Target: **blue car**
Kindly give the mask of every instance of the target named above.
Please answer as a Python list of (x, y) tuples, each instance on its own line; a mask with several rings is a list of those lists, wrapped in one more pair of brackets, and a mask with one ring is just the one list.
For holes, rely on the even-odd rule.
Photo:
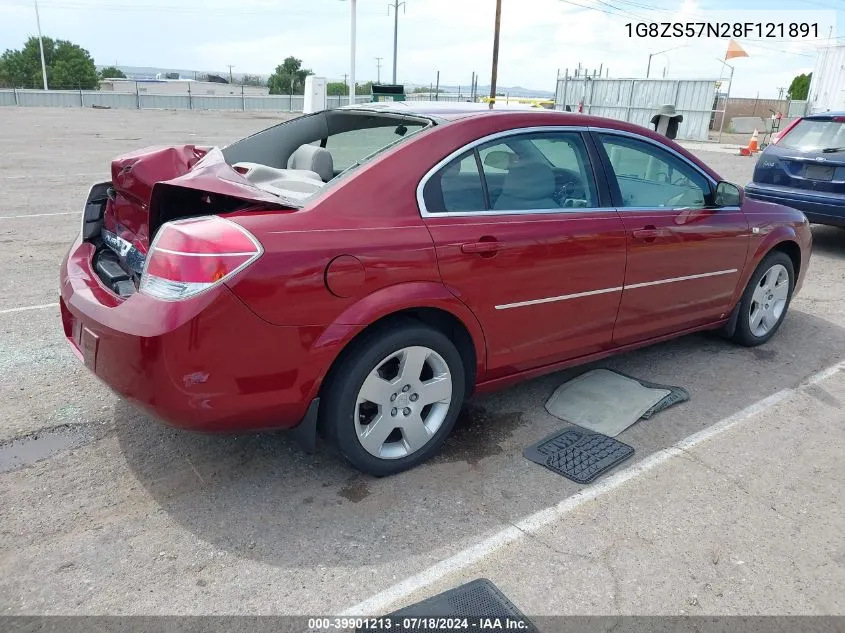
[(802, 211), (811, 223), (845, 227), (845, 113), (826, 113), (803, 117), (785, 130), (761, 153), (755, 168), (752, 182), (746, 185), (745, 192), (750, 197), (789, 206)]

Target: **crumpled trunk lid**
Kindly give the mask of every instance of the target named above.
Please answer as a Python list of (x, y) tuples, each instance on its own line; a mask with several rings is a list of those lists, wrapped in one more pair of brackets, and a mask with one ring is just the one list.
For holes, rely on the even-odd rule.
[(162, 223), (173, 218), (231, 211), (234, 207), (255, 204), (273, 208), (291, 208), (277, 197), (257, 188), (227, 164), (219, 148), (193, 145), (150, 147), (117, 157), (111, 162), (112, 190), (104, 212), (103, 228), (128, 242), (143, 253), (147, 252), (151, 238)]

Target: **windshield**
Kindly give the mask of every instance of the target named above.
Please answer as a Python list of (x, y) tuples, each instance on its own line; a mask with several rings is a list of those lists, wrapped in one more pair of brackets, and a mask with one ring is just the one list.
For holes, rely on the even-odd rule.
[(831, 148), (840, 148), (845, 146), (845, 122), (833, 120), (822, 120), (804, 119), (797, 124), (781, 141), (778, 146), (803, 151), (820, 151)]

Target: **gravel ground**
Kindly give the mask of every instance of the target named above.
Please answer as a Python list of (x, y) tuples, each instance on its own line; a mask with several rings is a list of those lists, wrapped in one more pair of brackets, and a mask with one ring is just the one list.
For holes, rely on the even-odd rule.
[[(79, 227), (77, 214), (90, 182), (104, 175), (114, 154), (157, 143), (223, 144), (270, 125), (280, 117), (238, 113), (4, 108), (0, 117), (0, 245), (0, 467), (0, 571), (0, 614), (324, 614), (337, 612), (473, 544), (526, 515), (571, 496), (582, 488), (522, 459), (521, 450), (560, 425), (542, 407), (554, 387), (584, 368), (550, 375), (470, 402), (442, 455), (412, 472), (381, 480), (360, 476), (327, 449), (307, 457), (283, 434), (204, 436), (164, 428), (121, 402), (79, 365), (65, 346), (56, 308), (11, 312), (17, 308), (56, 302), (58, 265)], [(814, 226), (814, 253), (806, 283), (777, 337), (763, 348), (741, 349), (710, 335), (693, 335), (600, 363), (648, 380), (683, 385), (693, 398), (622, 434), (641, 460), (741, 409), (845, 358), (845, 231)], [(755, 161), (726, 153), (695, 150), (727, 179), (745, 185)], [(49, 450), (64, 447), (45, 459), (21, 467), (12, 440), (38, 436)], [(807, 424), (779, 429), (784, 442), (813, 431)], [(595, 597), (594, 612), (616, 612), (612, 594)], [(662, 603), (663, 613), (681, 613), (687, 596)], [(644, 482), (645, 494), (657, 494), (659, 482)], [(739, 600), (731, 612), (745, 612)]]

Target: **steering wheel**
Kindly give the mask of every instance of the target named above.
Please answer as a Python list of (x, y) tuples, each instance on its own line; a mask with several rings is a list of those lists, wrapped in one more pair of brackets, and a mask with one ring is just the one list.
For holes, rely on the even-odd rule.
[(582, 200), (586, 197), (582, 183), (575, 179), (571, 179), (561, 184), (552, 196), (558, 205), (562, 208), (566, 206), (566, 201), (572, 199)]

